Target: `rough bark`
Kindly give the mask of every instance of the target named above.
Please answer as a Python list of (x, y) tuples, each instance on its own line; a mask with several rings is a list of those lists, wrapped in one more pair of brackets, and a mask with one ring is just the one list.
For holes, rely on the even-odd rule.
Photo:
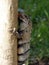
[(17, 0), (0, 0), (0, 65), (17, 65), (17, 37), (15, 33), (14, 34), (12, 30), (17, 30), (17, 23), (18, 25), (17, 20)]

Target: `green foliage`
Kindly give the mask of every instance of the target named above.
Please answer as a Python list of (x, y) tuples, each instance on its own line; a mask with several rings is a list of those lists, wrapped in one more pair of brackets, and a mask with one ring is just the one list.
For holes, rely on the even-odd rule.
[(31, 56), (41, 58), (44, 56), (48, 56), (49, 58), (49, 0), (19, 0), (19, 8), (22, 8), (25, 12), (30, 18), (32, 21), (33, 26), (32, 27), (32, 32), (31, 37), (32, 35), (31, 42)]

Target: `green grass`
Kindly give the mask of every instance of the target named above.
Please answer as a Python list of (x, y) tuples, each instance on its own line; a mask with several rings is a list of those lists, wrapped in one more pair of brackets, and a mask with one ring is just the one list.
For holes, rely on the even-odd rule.
[(19, 8), (22, 8), (25, 12), (30, 18), (32, 21), (32, 26), (33, 24), (32, 28), (32, 32), (31, 37), (32, 35), (31, 40), (31, 49), (30, 53), (31, 51), (31, 56), (39, 58), (42, 58), (44, 56), (48, 56), (49, 58), (49, 0), (19, 0)]

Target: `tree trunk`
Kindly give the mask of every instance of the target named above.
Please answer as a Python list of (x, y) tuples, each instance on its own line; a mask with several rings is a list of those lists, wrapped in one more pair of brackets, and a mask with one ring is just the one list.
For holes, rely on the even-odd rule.
[(17, 37), (15, 33), (14, 34), (14, 30), (17, 30), (18, 26), (17, 28), (18, 21), (17, 23), (17, 0), (0, 0), (0, 65), (17, 65)]

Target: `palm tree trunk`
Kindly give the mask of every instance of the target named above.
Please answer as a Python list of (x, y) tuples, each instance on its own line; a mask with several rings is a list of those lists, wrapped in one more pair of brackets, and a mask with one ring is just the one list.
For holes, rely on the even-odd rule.
[(15, 30), (17, 30), (18, 26), (17, 28), (18, 21), (17, 23), (17, 0), (0, 0), (0, 65), (17, 65), (17, 37), (15, 33), (12, 32)]

